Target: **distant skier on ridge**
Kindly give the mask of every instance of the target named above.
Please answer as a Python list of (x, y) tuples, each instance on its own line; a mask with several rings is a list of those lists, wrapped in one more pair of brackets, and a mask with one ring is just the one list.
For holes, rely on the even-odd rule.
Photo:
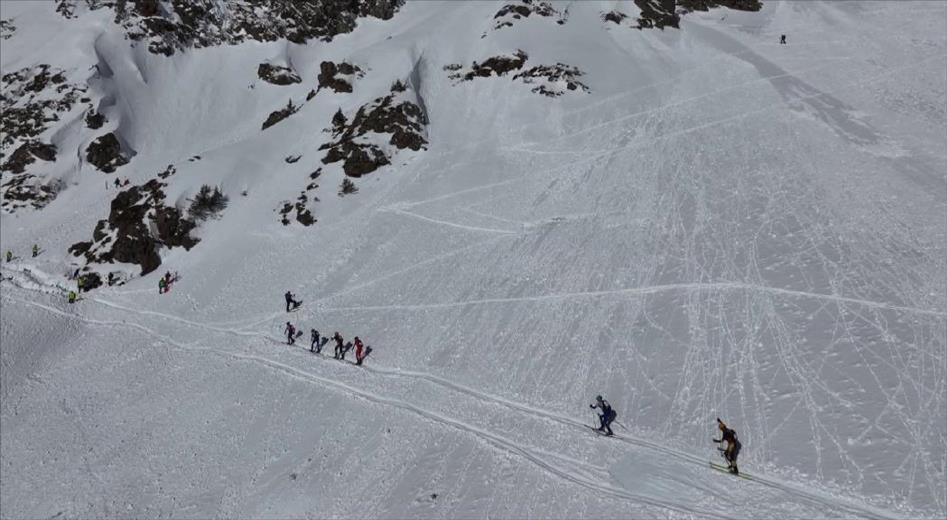
[(593, 409), (600, 408), (601, 412), (599, 416), (600, 422), (600, 427), (596, 430), (603, 431), (608, 436), (614, 435), (613, 431), (611, 430), (610, 425), (616, 418), (617, 414), (606, 400), (599, 394), (596, 398), (596, 403), (589, 406)]
[(726, 448), (718, 448), (723, 454), (728, 463), (728, 470), (735, 475), (739, 473), (737, 466), (737, 458), (742, 446), (737, 437), (735, 430), (728, 428), (723, 421), (717, 418), (718, 426), (721, 432), (721, 439), (711, 439), (716, 443), (727, 442)]

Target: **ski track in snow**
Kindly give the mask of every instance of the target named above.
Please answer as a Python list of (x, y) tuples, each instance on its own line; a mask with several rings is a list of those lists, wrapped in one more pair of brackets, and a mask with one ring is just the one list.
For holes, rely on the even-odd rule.
[[(834, 187), (827, 182), (787, 191), (782, 164), (773, 161), (768, 177), (748, 171), (728, 172), (737, 161), (712, 164), (708, 172), (674, 170), (707, 158), (692, 148), (728, 145), (747, 162), (781, 156), (749, 151), (757, 145), (716, 139), (712, 130), (722, 126), (739, 138), (742, 123), (760, 133), (775, 126), (781, 141), (759, 138), (759, 143), (804, 153), (811, 144), (788, 129), (840, 134), (835, 150), (859, 149), (841, 160), (871, 157), (894, 161), (910, 155), (904, 134), (888, 143), (886, 114), (860, 113), (864, 97), (876, 96), (896, 106), (928, 100), (908, 85), (901, 91), (876, 82), (944, 58), (935, 44), (933, 56), (911, 61), (923, 52), (890, 56), (858, 55), (847, 44), (862, 40), (870, 48), (866, 31), (847, 38), (814, 40), (827, 32), (796, 32), (791, 47), (783, 47), (738, 24), (733, 42), (753, 49), (698, 54), (699, 65), (674, 72), (671, 76), (524, 124), (504, 127), (444, 152), (428, 151), (423, 166), (377, 191), (363, 190), (366, 216), (410, 236), (440, 231), (451, 238), (450, 247), (424, 249), (421, 261), (380, 262), (347, 270), (337, 290), (307, 301), (294, 320), (355, 315), (356, 324), (387, 319), (423, 326), (462, 312), (529, 322), (535, 316), (579, 319), (587, 306), (604, 309), (592, 315), (597, 338), (572, 337), (585, 363), (556, 360), (557, 352), (537, 352), (534, 362), (516, 364), (526, 353), (511, 351), (511, 368), (496, 378), (535, 386), (527, 399), (549, 405), (543, 396), (578, 388), (570, 379), (602, 382), (602, 366), (629, 370), (614, 386), (639, 399), (627, 380), (648, 390), (651, 403), (627, 403), (644, 421), (652, 410), (667, 411), (664, 421), (640, 429), (675, 439), (664, 445), (630, 433), (600, 444), (584, 436), (585, 423), (565, 413), (498, 395), (507, 389), (484, 380), (482, 390), (472, 386), (462, 349), (425, 360), (427, 370), (454, 369), (460, 383), (436, 374), (387, 366), (381, 351), (361, 370), (317, 359), (303, 349), (272, 349), (283, 342), (274, 332), (288, 314), (245, 306), (250, 316), (218, 323), (187, 318), (183, 306), (176, 313), (136, 309), (121, 296), (153, 293), (153, 289), (105, 289), (66, 310), (4, 292), (0, 298), (99, 327), (129, 328), (176, 349), (254, 364), (288, 378), (411, 415), (463, 435), (598, 496), (655, 506), (686, 516), (723, 517), (791, 514), (761, 500), (729, 510), (723, 502), (663, 499), (617, 483), (601, 453), (639, 454), (711, 473), (705, 458), (686, 450), (699, 444), (681, 432), (715, 409), (742, 421), (747, 465), (769, 463), (732, 488), (764, 487), (828, 513), (871, 518), (910, 518), (909, 507), (920, 504), (942, 515), (945, 505), (941, 425), (924, 417), (943, 414), (946, 352), (938, 340), (947, 314), (941, 294), (916, 282), (943, 266), (929, 258), (940, 245), (936, 236), (910, 228), (911, 220), (865, 196), (872, 218), (851, 217), (837, 198), (813, 199)], [(573, 269), (531, 265), (549, 283), (497, 286), (492, 273), (470, 270), (485, 288), (449, 286), (452, 293), (435, 301), (411, 292), (427, 272), (462, 272), (486, 246), (532, 247), (540, 259), (563, 226), (575, 226), (574, 240), (617, 223), (631, 246), (614, 248), (616, 257), (654, 238), (656, 255), (616, 261), (602, 254), (593, 265), (625, 270), (613, 282), (575, 276), (588, 262)], [(614, 348), (628, 329), (611, 320), (637, 319), (645, 335), (634, 342), (682, 352), (668, 382), (653, 377), (662, 367), (647, 350)], [(20, 262), (0, 267), (21, 290), (58, 296), (65, 290), (50, 277)], [(661, 96), (655, 106), (622, 103), (693, 77), (714, 85), (708, 92)], [(478, 170), (479, 146), (492, 141), (497, 167), (473, 187), (459, 172)], [(787, 431), (811, 434), (812, 461), (793, 463), (810, 455), (780, 448)], [(231, 128), (199, 155), (231, 147), (259, 134), (254, 127), (237, 137)], [(899, 25), (872, 24), (880, 32), (911, 26), (926, 13), (947, 14), (942, 7), (910, 10)], [(881, 192), (891, 186), (869, 176), (843, 179), (846, 200), (865, 195), (844, 184), (864, 182)], [(626, 168), (634, 188), (616, 182), (585, 190), (617, 168)], [(825, 72), (839, 66), (840, 80), (826, 72), (827, 89), (811, 87), (801, 77)], [(641, 148), (650, 148), (664, 161), (644, 162), (641, 173), (632, 168)], [(760, 54), (759, 50), (808, 48), (822, 49), (801, 56)], [(679, 311), (648, 303), (662, 298), (680, 306), (681, 324), (661, 316)], [(80, 414), (61, 405), (79, 436), (88, 436)], [(865, 456), (868, 449), (894, 452), (903, 458), (888, 467), (888, 458)], [(320, 222), (319, 232), (349, 227), (348, 218)], [(813, 321), (820, 349), (805, 344), (807, 321)], [(109, 497), (104, 481), (83, 458), (89, 478)], [(795, 182), (809, 182), (805, 159), (785, 165), (804, 171)], [(549, 130), (550, 136), (528, 140), (519, 134), (531, 129)], [(757, 126), (754, 117), (779, 109), (777, 119)], [(608, 212), (615, 201), (628, 202), (629, 211)], [(768, 73), (755, 66), (754, 57), (782, 73)], [(881, 492), (864, 485), (867, 480), (893, 486)], [(593, 449), (591, 454), (564, 446), (564, 440)], [(134, 317), (129, 320), (98, 319), (99, 313)], [(768, 38), (780, 17), (761, 25)], [(49, 383), (30, 372), (26, 385)], [(734, 239), (751, 242), (745, 249), (724, 243)], [(780, 278), (781, 270), (799, 272), (799, 279)], [(512, 271), (525, 265), (513, 261), (498, 265)], [(715, 491), (690, 481), (697, 494)], [(813, 66), (781, 68), (800, 59)], [(829, 94), (850, 91), (845, 103)], [(451, 164), (445, 157), (477, 155)], [(438, 399), (461, 402), (454, 411)], [(376, 304), (370, 286), (387, 300)], [(703, 74), (720, 68), (730, 76)], [(527, 427), (503, 429), (518, 420)], [(893, 207), (914, 202), (903, 196)], [(893, 13), (890, 6), (868, 12)]]
[(855, 304), (875, 308), (943, 317), (947, 317), (947, 312), (894, 305), (878, 302), (835, 295), (830, 295), (733, 282), (719, 282), (717, 283), (688, 283), (599, 291), (553, 294), (508, 298), (491, 298), (454, 302), (421, 304), (333, 307), (319, 309), (325, 312), (404, 310), (421, 310), (460, 307), (471, 305), (498, 304), (524, 302), (533, 302), (577, 298), (593, 298), (617, 295), (643, 295), (674, 291), (736, 290), (757, 291), (800, 298), (807, 298)]
[[(93, 325), (129, 327), (154, 337), (173, 347), (184, 351), (208, 353), (261, 364), (291, 377), (333, 389), (345, 395), (354, 395), (371, 402), (407, 411), (426, 419), (473, 435), (497, 449), (522, 458), (559, 477), (604, 495), (666, 508), (680, 512), (715, 518), (732, 518), (728, 514), (685, 508), (678, 504), (633, 493), (608, 483), (609, 478), (607, 470), (570, 457), (517, 443), (500, 435), (426, 409), (406, 401), (384, 397), (350, 384), (322, 376), (258, 354), (247, 354), (210, 347), (193, 347), (133, 321), (99, 320), (63, 311), (45, 304), (4, 295), (9, 300)], [(574, 418), (493, 395), (423, 372), (389, 369), (366, 365), (360, 369), (384, 377), (405, 378), (424, 381), (478, 400), (576, 429), (587, 428), (587, 424)], [(754, 473), (747, 475), (749, 480), (818, 505), (869, 518), (888, 519), (900, 519), (904, 517), (893, 512), (855, 502), (848, 498), (828, 494)], [(166, 314), (129, 308), (95, 297), (92, 302), (137, 315), (163, 318), (212, 332), (228, 334), (241, 337), (256, 337), (274, 343), (282, 343), (279, 339), (262, 332), (249, 332), (212, 326)], [(705, 466), (708, 462), (700, 456), (639, 438), (628, 432), (611, 440), (664, 454), (684, 462)]]

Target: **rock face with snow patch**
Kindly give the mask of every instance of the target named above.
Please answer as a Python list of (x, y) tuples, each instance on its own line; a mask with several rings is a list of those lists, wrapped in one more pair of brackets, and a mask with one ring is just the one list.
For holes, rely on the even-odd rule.
[(261, 63), (258, 67), (257, 74), (259, 78), (271, 84), (284, 86), (302, 82), (302, 80), (297, 73), (289, 67), (274, 65), (267, 63)]
[(128, 160), (122, 150), (121, 143), (115, 134), (110, 132), (96, 139), (88, 146), (86, 156), (87, 161), (103, 172), (108, 173), (112, 173), (118, 168), (128, 163)]
[(509, 3), (500, 8), (494, 16), (494, 30), (498, 30), (507, 27), (512, 27), (515, 21), (535, 15), (537, 17), (551, 17), (560, 14), (549, 2), (529, 0), (522, 0), (516, 3)]
[(553, 65), (544, 65), (536, 66), (515, 75), (514, 80), (520, 79), (524, 83), (534, 86), (531, 91), (550, 97), (557, 97), (569, 91), (580, 91), (588, 92), (589, 88), (577, 79), (584, 74), (576, 67), (560, 63)]
[(24, 172), (27, 166), (33, 163), (38, 159), (45, 161), (54, 161), (56, 156), (57, 150), (56, 146), (36, 140), (28, 140), (15, 150), (7, 161), (0, 166), (0, 171), (4, 171), (19, 174)]
[(121, 25), (131, 40), (146, 42), (150, 52), (169, 56), (182, 49), (207, 47), (224, 44), (237, 44), (248, 40), (271, 41), (282, 39), (301, 44), (314, 39), (329, 41), (338, 34), (351, 32), (361, 17), (390, 19), (403, 3), (403, 0), (323, 0), (316, 2), (299, 2), (291, 0), (276, 0), (269, 2), (229, 2), (218, 0), (143, 0), (135, 2), (120, 0), (58, 0), (56, 11), (68, 18), (75, 18), (84, 10), (110, 9), (114, 11), (114, 22)]
[(0, 79), (0, 108), (4, 114), (0, 121), (0, 153), (24, 140), (36, 137), (49, 128), (50, 123), (59, 121), (63, 114), (72, 110), (77, 101), (88, 102), (87, 98), (82, 97), (87, 87), (67, 82), (64, 70), (54, 68), (46, 63), (4, 74)]
[(287, 118), (299, 110), (299, 106), (293, 104), (292, 100), (290, 99), (285, 107), (272, 112), (262, 124), (261, 130), (265, 130)]
[[(712, 8), (725, 7), (737, 10), (752, 11), (757, 11), (763, 6), (759, 0), (634, 0), (641, 12), (640, 16), (635, 21), (633, 27), (639, 29), (654, 28), (663, 29), (667, 27), (679, 28), (680, 17), (688, 13), (696, 11), (707, 11)], [(620, 24), (628, 16), (618, 11), (613, 11), (605, 15), (605, 20)]]
[(448, 64), (444, 69), (452, 72), (447, 76), (452, 79), (459, 79), (463, 81), (470, 81), (479, 77), (502, 76), (511, 71), (521, 69), (525, 63), (528, 57), (526, 53), (521, 50), (518, 50), (511, 55), (499, 55), (490, 57), (480, 63), (474, 61), (471, 66), (466, 72), (462, 71), (462, 67), (458, 64)]
[(511, 78), (534, 86), (531, 91), (550, 97), (556, 97), (570, 91), (589, 91), (588, 87), (577, 79), (584, 74), (576, 67), (560, 63), (553, 65), (540, 65), (522, 70), (529, 56), (520, 49), (511, 55), (498, 55), (489, 58), (480, 63), (474, 61), (469, 69), (464, 69), (460, 64), (448, 64), (443, 69), (449, 72), (448, 78), (460, 81), (471, 81), (478, 78), (500, 77), (506, 75), (511, 71), (523, 70), (516, 74)]
[(161, 247), (182, 247), (188, 250), (199, 242), (189, 234), (196, 226), (194, 222), (182, 216), (177, 208), (165, 205), (164, 183), (152, 180), (141, 186), (135, 186), (118, 194), (112, 201), (108, 218), (99, 221), (95, 228), (92, 241), (75, 243), (69, 250), (76, 256), (82, 256), (88, 264), (121, 262), (140, 265), (142, 276), (153, 271), (162, 263), (158, 252)]
[(354, 90), (352, 85), (355, 78), (363, 76), (363, 74), (360, 68), (344, 61), (337, 64), (330, 61), (323, 61), (320, 65), (320, 72), (317, 78), (318, 82), (318, 90), (328, 88), (336, 92), (345, 93), (350, 93)]
[(0, 78), (0, 112), (0, 160), (5, 159), (0, 165), (0, 191), (3, 197), (2, 208), (8, 212), (22, 206), (43, 207), (53, 199), (64, 185), (57, 180), (45, 181), (37, 160), (46, 163), (55, 161), (58, 150), (56, 146), (40, 139), (53, 124), (66, 117), (78, 102), (89, 102), (88, 98), (82, 97), (87, 89), (83, 86), (68, 82), (64, 71), (45, 63), (4, 74)]
[(399, 81), (393, 86), (390, 94), (375, 100), (360, 107), (349, 123), (345, 123), (344, 116), (341, 121), (336, 120), (332, 131), (334, 140), (322, 146), (328, 152), (321, 162), (327, 164), (343, 161), (343, 169), (346, 175), (352, 177), (360, 177), (390, 163), (390, 155), (381, 147), (387, 144), (399, 149), (408, 148), (415, 151), (422, 149), (427, 142), (424, 136), (424, 129), (427, 122), (427, 116), (417, 104), (406, 97), (407, 87)]

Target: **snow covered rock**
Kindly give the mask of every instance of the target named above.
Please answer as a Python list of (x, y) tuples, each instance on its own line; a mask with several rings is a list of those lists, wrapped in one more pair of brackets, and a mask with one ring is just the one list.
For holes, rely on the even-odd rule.
[[(526, 84), (535, 85), (532, 92), (551, 97), (557, 97), (569, 91), (589, 91), (588, 87), (577, 79), (584, 74), (576, 67), (560, 63), (553, 65), (537, 65), (512, 76), (513, 81), (519, 80)], [(489, 58), (480, 63), (474, 61), (469, 69), (464, 70), (460, 64), (449, 64), (443, 68), (449, 72), (448, 78), (461, 82), (473, 80), (477, 78), (486, 78), (494, 76), (504, 76), (513, 71), (522, 70), (529, 57), (522, 49), (510, 55), (498, 55)]]
[(281, 0), (265, 3), (212, 0), (144, 0), (133, 2), (122, 0), (58, 0), (57, 11), (67, 18), (76, 19), (86, 10), (111, 9), (114, 13), (114, 23), (119, 24), (131, 40), (145, 42), (150, 52), (169, 56), (182, 49), (207, 47), (224, 44), (237, 44), (247, 40), (272, 41), (282, 39), (301, 44), (313, 39), (329, 41), (337, 34), (351, 32), (361, 17), (390, 19), (402, 4), (404, 0), (324, 0), (317, 2), (298, 2), (291, 0)]
[(119, 262), (140, 265), (142, 276), (153, 271), (162, 264), (158, 252), (161, 247), (183, 247), (186, 251), (198, 243), (198, 239), (189, 235), (196, 225), (193, 221), (183, 217), (177, 208), (165, 205), (164, 183), (153, 179), (141, 186), (136, 186), (121, 192), (112, 200), (108, 218), (99, 221), (93, 232), (93, 241), (75, 243), (69, 250), (75, 257), (83, 256), (87, 264)]
[(257, 74), (259, 78), (271, 84), (284, 86), (302, 82), (298, 74), (289, 67), (274, 65), (267, 63), (261, 63), (258, 67)]
[(293, 104), (292, 100), (290, 99), (284, 108), (271, 112), (265, 121), (263, 122), (261, 130), (265, 130), (270, 127), (282, 121), (298, 111), (299, 110), (299, 106)]
[[(321, 162), (328, 164), (343, 161), (343, 170), (347, 176), (358, 177), (372, 172), (382, 166), (390, 164), (391, 153), (382, 148), (386, 144), (392, 146), (396, 149), (410, 149), (416, 151), (422, 149), (427, 142), (424, 136), (424, 128), (427, 123), (427, 117), (420, 106), (406, 97), (407, 87), (399, 81), (392, 86), (391, 94), (374, 100), (360, 107), (349, 122), (334, 118), (333, 141), (320, 147), (328, 152)], [(390, 136), (385, 144), (383, 139), (386, 134)]]
[(352, 86), (355, 78), (363, 76), (363, 74), (360, 68), (344, 61), (337, 64), (331, 61), (323, 61), (320, 65), (320, 72), (317, 77), (318, 83), (318, 87), (317, 91), (323, 88), (328, 88), (336, 92), (345, 93), (351, 93), (353, 89)]
[(113, 173), (117, 168), (129, 163), (128, 159), (122, 149), (121, 143), (113, 131), (97, 138), (88, 146), (86, 156), (87, 161), (103, 172), (108, 173)]
[(494, 30), (498, 30), (507, 27), (512, 27), (515, 21), (535, 15), (538, 17), (550, 17), (560, 14), (549, 2), (534, 0), (520, 0), (519, 2), (507, 4), (500, 8), (494, 16)]

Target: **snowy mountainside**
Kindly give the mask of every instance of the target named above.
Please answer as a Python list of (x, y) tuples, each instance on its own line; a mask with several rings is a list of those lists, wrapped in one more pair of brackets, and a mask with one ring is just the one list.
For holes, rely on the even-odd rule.
[[(947, 178), (946, 6), (929, 2), (815, 2), (668, 0), (409, 2), (222, 2), (0, 1), (0, 146), (0, 251), (15, 254), (0, 270), (0, 517), (350, 517), (943, 518), (947, 512)], [(360, 338), (375, 349), (362, 367), (308, 352), (308, 329)], [(742, 480), (716, 471), (716, 416), (740, 433)], [(587, 403), (603, 393), (618, 411), (618, 438), (604, 439), (585, 427), (597, 421)], [(204, 219), (192, 204), (203, 186), (221, 189), (229, 203)], [(89, 289), (72, 305), (65, 298), (77, 269)], [(167, 270), (181, 275), (168, 294), (157, 294), (158, 277)], [(306, 333), (293, 347), (284, 344), (287, 319)], [(304, 302), (287, 315), (282, 298), (289, 289)]]

